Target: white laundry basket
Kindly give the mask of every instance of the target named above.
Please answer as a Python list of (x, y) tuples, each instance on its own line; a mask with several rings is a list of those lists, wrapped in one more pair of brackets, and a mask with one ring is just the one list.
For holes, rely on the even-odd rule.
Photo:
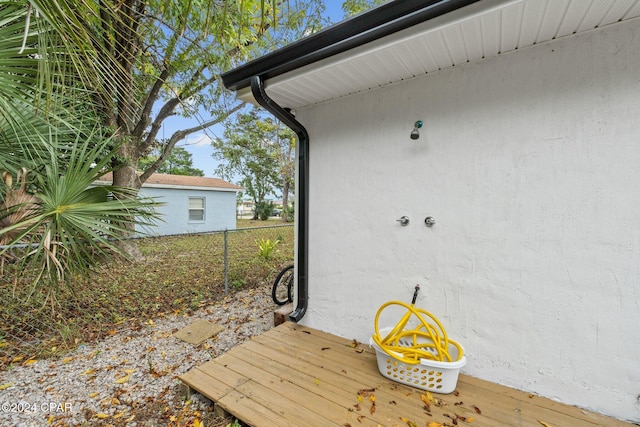
[[(450, 343), (448, 350), (453, 362), (441, 362), (422, 358), (418, 364), (408, 364), (382, 350), (371, 337), (370, 344), (376, 352), (378, 368), (382, 375), (394, 381), (421, 389), (437, 393), (447, 394), (453, 392), (456, 387), (460, 369), (466, 365), (467, 361), (464, 355), (458, 360), (459, 352), (457, 347)], [(414, 343), (408, 338), (399, 340), (399, 345), (405, 347), (411, 347)], [(394, 328), (385, 328), (380, 330), (380, 335), (385, 336)]]

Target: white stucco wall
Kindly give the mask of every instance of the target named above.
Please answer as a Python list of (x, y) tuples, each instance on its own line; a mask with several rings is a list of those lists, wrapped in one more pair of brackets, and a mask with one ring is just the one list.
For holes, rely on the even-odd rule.
[[(416, 283), (423, 287), (416, 304), (433, 312), (444, 324), (450, 335), (465, 346), (469, 362), (462, 372), (628, 420), (640, 420), (640, 56), (640, 26), (638, 20), (421, 77), (402, 83), (296, 112), (310, 134), (309, 308), (301, 323), (343, 336), (368, 342), (377, 308), (388, 300), (410, 301)], [(408, 138), (415, 120), (424, 120), (419, 141)], [(411, 224), (402, 228), (396, 220), (403, 215), (410, 216)], [(428, 229), (422, 221), (429, 214), (438, 222)]]

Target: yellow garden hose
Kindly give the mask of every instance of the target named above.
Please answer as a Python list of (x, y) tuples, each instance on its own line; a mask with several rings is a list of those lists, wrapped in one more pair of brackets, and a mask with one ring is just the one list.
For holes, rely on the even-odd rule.
[[(377, 312), (374, 325), (376, 333), (371, 337), (378, 347), (394, 358), (408, 364), (419, 364), (421, 358), (443, 362), (452, 362), (460, 360), (463, 355), (463, 349), (457, 342), (449, 339), (445, 330), (440, 321), (428, 311), (415, 307), (415, 302), (419, 288), (417, 285), (411, 305), (398, 301), (390, 301), (382, 305)], [(400, 305), (408, 310), (399, 321), (384, 338), (380, 336), (379, 323), (379, 318), (384, 309), (392, 305)], [(413, 315), (417, 318), (419, 325), (413, 329), (405, 330), (406, 326)], [(458, 351), (457, 357), (454, 361), (448, 351), (450, 344), (456, 347)], [(430, 319), (434, 323), (429, 323), (426, 318)]]

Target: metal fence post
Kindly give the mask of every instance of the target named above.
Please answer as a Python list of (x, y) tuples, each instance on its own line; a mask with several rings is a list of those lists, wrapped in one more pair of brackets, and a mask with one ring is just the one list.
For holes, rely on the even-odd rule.
[(228, 275), (229, 271), (228, 266), (228, 231), (226, 228), (224, 231), (224, 292), (226, 296), (228, 293)]

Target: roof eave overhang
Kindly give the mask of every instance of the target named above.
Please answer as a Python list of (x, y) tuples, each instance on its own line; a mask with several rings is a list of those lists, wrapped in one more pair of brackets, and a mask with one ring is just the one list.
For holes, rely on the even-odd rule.
[(250, 94), (251, 77), (259, 76), (265, 81), (368, 43), (410, 27), (446, 14), (481, 0), (432, 0), (421, 2), (413, 0), (396, 0), (384, 4), (312, 35), (225, 73), (221, 76), (224, 86), (228, 89), (238, 92), (239, 97), (244, 98)]

